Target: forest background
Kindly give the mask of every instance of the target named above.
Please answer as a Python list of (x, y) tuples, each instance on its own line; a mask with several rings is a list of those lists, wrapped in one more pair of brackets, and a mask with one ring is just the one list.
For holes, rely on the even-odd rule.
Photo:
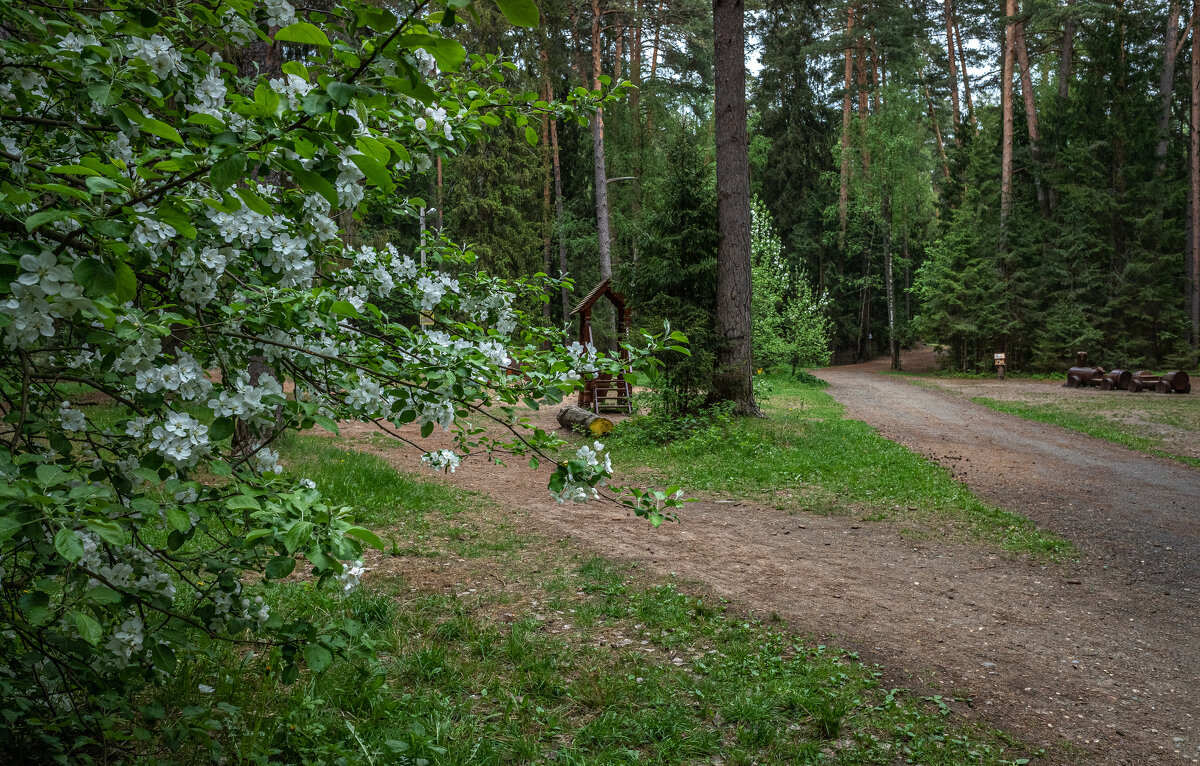
[[(1006, 352), (1011, 369), (1058, 370), (1080, 349), (1104, 366), (1192, 366), (1200, 325), (1196, 275), (1200, 252), (1191, 235), (1196, 215), (1198, 50), (1193, 9), (1171, 2), (892, 2), (856, 3), (772, 0), (748, 4), (750, 138), (752, 189), (757, 198), (755, 268), (756, 367), (865, 360), (919, 340), (944, 346), (954, 370), (991, 370), (993, 352)], [(610, 274), (629, 293), (644, 327), (669, 319), (692, 339), (693, 358), (677, 389), (703, 390), (712, 360), (717, 233), (713, 135), (712, 7), (696, 0), (546, 0), (538, 29), (514, 29), (494, 9), (463, 32), (468, 49), (499, 51), (519, 64), (508, 73), (511, 87), (558, 95), (612, 79), (637, 86), (589, 127), (551, 122), (497, 134), (415, 177), (407, 191), (430, 201), (430, 222), (455, 240), (473, 244), (483, 266), (501, 275), (568, 274), (582, 293)], [(815, 313), (831, 323), (829, 346), (793, 338), (773, 347), (760, 328), (813, 336)], [(572, 300), (566, 293), (545, 310), (554, 322), (566, 320)], [(367, 219), (358, 235), (369, 241), (374, 228), (396, 237), (393, 224)], [(763, 235), (778, 234), (778, 254), (764, 262)]]

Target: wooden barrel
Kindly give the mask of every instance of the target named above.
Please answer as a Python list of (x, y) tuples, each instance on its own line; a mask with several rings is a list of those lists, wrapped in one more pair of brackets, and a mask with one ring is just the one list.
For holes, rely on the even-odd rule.
[(1132, 376), (1133, 390), (1139, 391), (1149, 389), (1154, 389), (1157, 384), (1160, 380), (1160, 376), (1154, 375), (1146, 371), (1136, 371)]
[(1068, 370), (1068, 381), (1070, 381), (1070, 377), (1074, 376), (1080, 380), (1079, 385), (1084, 386), (1100, 385), (1104, 372), (1103, 368), (1097, 367), (1073, 367)]
[(1108, 390), (1115, 389), (1132, 390), (1132, 372), (1125, 370), (1114, 369), (1103, 376), (1105, 381), (1110, 384), (1107, 386), (1101, 386)]
[(1177, 370), (1165, 374), (1162, 379), (1170, 384), (1172, 391), (1179, 393), (1190, 393), (1190, 379), (1187, 372)]

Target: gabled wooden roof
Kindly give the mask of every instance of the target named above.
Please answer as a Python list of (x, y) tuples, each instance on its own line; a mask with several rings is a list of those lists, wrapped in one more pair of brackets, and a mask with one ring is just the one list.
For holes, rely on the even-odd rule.
[(601, 297), (605, 295), (619, 308), (625, 308), (625, 299), (623, 295), (614, 291), (611, 286), (611, 280), (607, 279), (599, 284), (580, 301), (571, 311), (572, 315), (580, 313), (586, 310), (590, 310)]

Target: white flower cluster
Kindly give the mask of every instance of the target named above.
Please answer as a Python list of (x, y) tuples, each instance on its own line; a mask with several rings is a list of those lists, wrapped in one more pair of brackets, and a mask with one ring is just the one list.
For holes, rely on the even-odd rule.
[(151, 429), (149, 447), (158, 452), (177, 467), (194, 466), (209, 448), (208, 427), (189, 415), (171, 411), (165, 422)]
[(489, 291), (482, 297), (473, 296), (465, 300), (462, 307), (474, 322), (482, 326), (491, 325), (500, 335), (509, 335), (515, 330), (517, 322), (515, 312), (512, 307), (515, 296), (512, 292), (501, 289), (494, 289)]
[(81, 287), (73, 281), (71, 269), (58, 263), (57, 256), (47, 251), (36, 255), (30, 254), (22, 255), (18, 262), (22, 272), (10, 286), (12, 297), (0, 303), (0, 313), (13, 318), (5, 331), (5, 341), (9, 348), (34, 346), (41, 338), (51, 337), (55, 334), (54, 319), (72, 317), (77, 312), (91, 307), (91, 301), (83, 297)]
[(432, 471), (443, 471), (449, 473), (454, 473), (456, 469), (461, 462), (461, 458), (454, 452), (448, 449), (443, 449), (426, 453), (421, 458), (422, 464), (429, 466)]
[(172, 271), (170, 286), (178, 291), (185, 300), (199, 306), (207, 306), (215, 297), (229, 257), (216, 247), (205, 247), (198, 253), (191, 248), (183, 250), (176, 261), (177, 269)]
[(129, 43), (129, 53), (131, 57), (142, 61), (161, 79), (185, 71), (182, 57), (175, 49), (171, 41), (161, 35), (153, 35), (149, 40), (131, 36)]
[(311, 228), (317, 240), (322, 241), (330, 241), (339, 239), (339, 230), (337, 224), (329, 215), (331, 211), (331, 205), (324, 197), (318, 194), (311, 194), (306, 197), (303, 210), (306, 215), (306, 221)]
[(226, 244), (240, 241), (243, 246), (249, 247), (264, 239), (269, 239), (286, 229), (285, 220), (280, 216), (265, 216), (243, 205), (237, 212), (232, 213), (210, 210), (208, 214)]
[(507, 368), (511, 361), (506, 349), (500, 341), (492, 339), (493, 340), (480, 341), (477, 346), (478, 349), (491, 363), (500, 368)]
[(267, 13), (267, 20), (268, 26), (275, 27), (285, 27), (291, 24), (295, 21), (295, 8), (286, 0), (266, 0), (265, 5)]
[(64, 431), (75, 432), (81, 432), (86, 430), (87, 426), (86, 418), (83, 412), (77, 409), (73, 409), (68, 401), (63, 401), (60, 406), (59, 414), (60, 424)]
[(339, 201), (345, 208), (352, 208), (357, 206), (365, 196), (365, 191), (360, 182), (365, 178), (365, 173), (349, 158), (353, 154), (357, 154), (357, 151), (350, 150), (339, 157), (339, 175), (336, 181), (335, 186)]
[(393, 398), (385, 395), (381, 386), (375, 379), (368, 377), (362, 377), (348, 393), (345, 400), (348, 407), (369, 417), (376, 417), (380, 412), (390, 409), (393, 403)]
[(309, 243), (306, 237), (281, 232), (272, 238), (270, 247), (261, 257), (262, 264), (281, 276), (280, 285), (284, 287), (308, 287), (315, 273), (315, 263), (309, 256), (307, 248)]
[(139, 654), (143, 651), (144, 643), (144, 625), (140, 616), (134, 615), (127, 619), (122, 624), (112, 635), (104, 647), (114, 655), (118, 667), (126, 667), (135, 654)]
[(566, 348), (567, 353), (573, 360), (573, 367), (582, 373), (588, 374), (595, 373), (599, 370), (598, 361), (597, 350), (593, 344), (589, 341), (585, 346), (576, 341)]
[(604, 445), (598, 441), (589, 446), (585, 444), (576, 451), (575, 460), (585, 462), (585, 475), (577, 476), (572, 468), (568, 463), (565, 484), (559, 492), (552, 491), (551, 496), (559, 503), (584, 503), (600, 497), (596, 486), (603, 486), (611, 473), (611, 458), (606, 453), (600, 461), (600, 454), (604, 449)]
[(260, 473), (267, 473), (282, 474), (283, 470), (278, 451), (270, 448), (261, 448), (254, 452), (250, 460), (251, 467), (256, 471)]
[(221, 60), (219, 54), (213, 54), (211, 67), (202, 79), (196, 85), (192, 102), (186, 105), (187, 110), (212, 116), (224, 121), (227, 116), (224, 111), (228, 90), (220, 69), (216, 66)]
[(149, 333), (142, 333), (126, 346), (114, 361), (113, 366), (114, 370), (121, 373), (129, 373), (147, 369), (152, 365), (155, 359), (162, 351), (161, 340)]
[[(255, 621), (260, 629), (269, 618), (270, 609), (261, 595), (252, 599), (242, 596), (242, 584), (237, 582), (232, 592), (217, 590), (213, 595), (215, 614), (207, 626), (214, 631), (221, 631), (225, 630), (229, 616), (235, 614), (242, 619), (248, 621)], [(235, 613), (235, 607), (239, 610)]]
[(343, 572), (335, 577), (341, 586), (343, 594), (351, 593), (361, 582), (361, 577), (370, 569), (364, 565), (364, 560), (355, 560), (353, 564), (344, 566)]
[(85, 34), (81, 35), (74, 32), (70, 32), (58, 41), (58, 48), (76, 53), (82, 53), (84, 47), (97, 45), (100, 43), (95, 36), (90, 34)]
[(439, 304), (447, 292), (457, 293), (460, 289), (459, 282), (444, 274), (436, 273), (432, 276), (423, 276), (418, 279), (416, 286), (420, 294), (419, 301), (421, 310), (427, 311), (432, 309)]
[(212, 384), (204, 370), (190, 354), (181, 352), (176, 363), (158, 367), (148, 366), (137, 370), (134, 386), (137, 390), (149, 393), (155, 393), (163, 390), (177, 392), (184, 401), (195, 401), (208, 396), (212, 388)]
[(177, 235), (176, 229), (169, 224), (146, 216), (150, 212), (150, 208), (143, 204), (137, 204), (134, 209), (140, 215), (138, 224), (133, 233), (132, 238), (135, 243), (143, 248), (150, 254), (153, 261), (157, 262), (162, 255), (164, 248), (174, 240)]
[(269, 80), (269, 85), (273, 91), (284, 97), (281, 101), (278, 113), (282, 115), (285, 105), (288, 110), (297, 111), (300, 107), (300, 98), (308, 94), (316, 86), (297, 75), (289, 73), (279, 78), (273, 78)]
[(257, 386), (250, 383), (248, 376), (242, 374), (237, 377), (232, 386), (232, 392), (227, 385), (216, 398), (209, 399), (207, 403), (216, 417), (232, 416), (245, 421), (254, 427), (271, 425), (275, 419), (275, 412), (278, 402), (263, 401), (268, 397), (277, 397), (282, 398), (284, 394), (282, 386), (272, 375), (261, 375)]
[(453, 425), (455, 418), (455, 405), (453, 400), (448, 397), (430, 400), (420, 398), (415, 391), (410, 393), (409, 406), (416, 412), (418, 421), (423, 425), (427, 423), (433, 423), (441, 426), (444, 430), (448, 430)]
[(429, 127), (430, 123), (436, 128), (440, 128), (446, 140), (452, 140), (453, 136), (452, 128), (450, 124), (447, 120), (447, 110), (441, 107), (435, 105), (425, 108), (424, 115), (415, 119), (414, 123), (417, 130), (424, 132)]

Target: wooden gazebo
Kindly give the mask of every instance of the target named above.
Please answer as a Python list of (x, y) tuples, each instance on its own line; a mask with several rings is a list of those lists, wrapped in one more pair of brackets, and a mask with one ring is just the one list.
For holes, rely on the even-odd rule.
[[(607, 298), (615, 309), (617, 339), (622, 368), (626, 369), (630, 360), (629, 352), (624, 347), (633, 313), (627, 306), (624, 296), (613, 289), (611, 281), (606, 279), (585, 296), (571, 311), (571, 315), (579, 315), (579, 342), (585, 346), (593, 341), (591, 324), (593, 307), (602, 297)], [(623, 373), (615, 377), (608, 373), (599, 373), (586, 380), (578, 399), (578, 406), (598, 414), (602, 411), (632, 413), (632, 388)]]

